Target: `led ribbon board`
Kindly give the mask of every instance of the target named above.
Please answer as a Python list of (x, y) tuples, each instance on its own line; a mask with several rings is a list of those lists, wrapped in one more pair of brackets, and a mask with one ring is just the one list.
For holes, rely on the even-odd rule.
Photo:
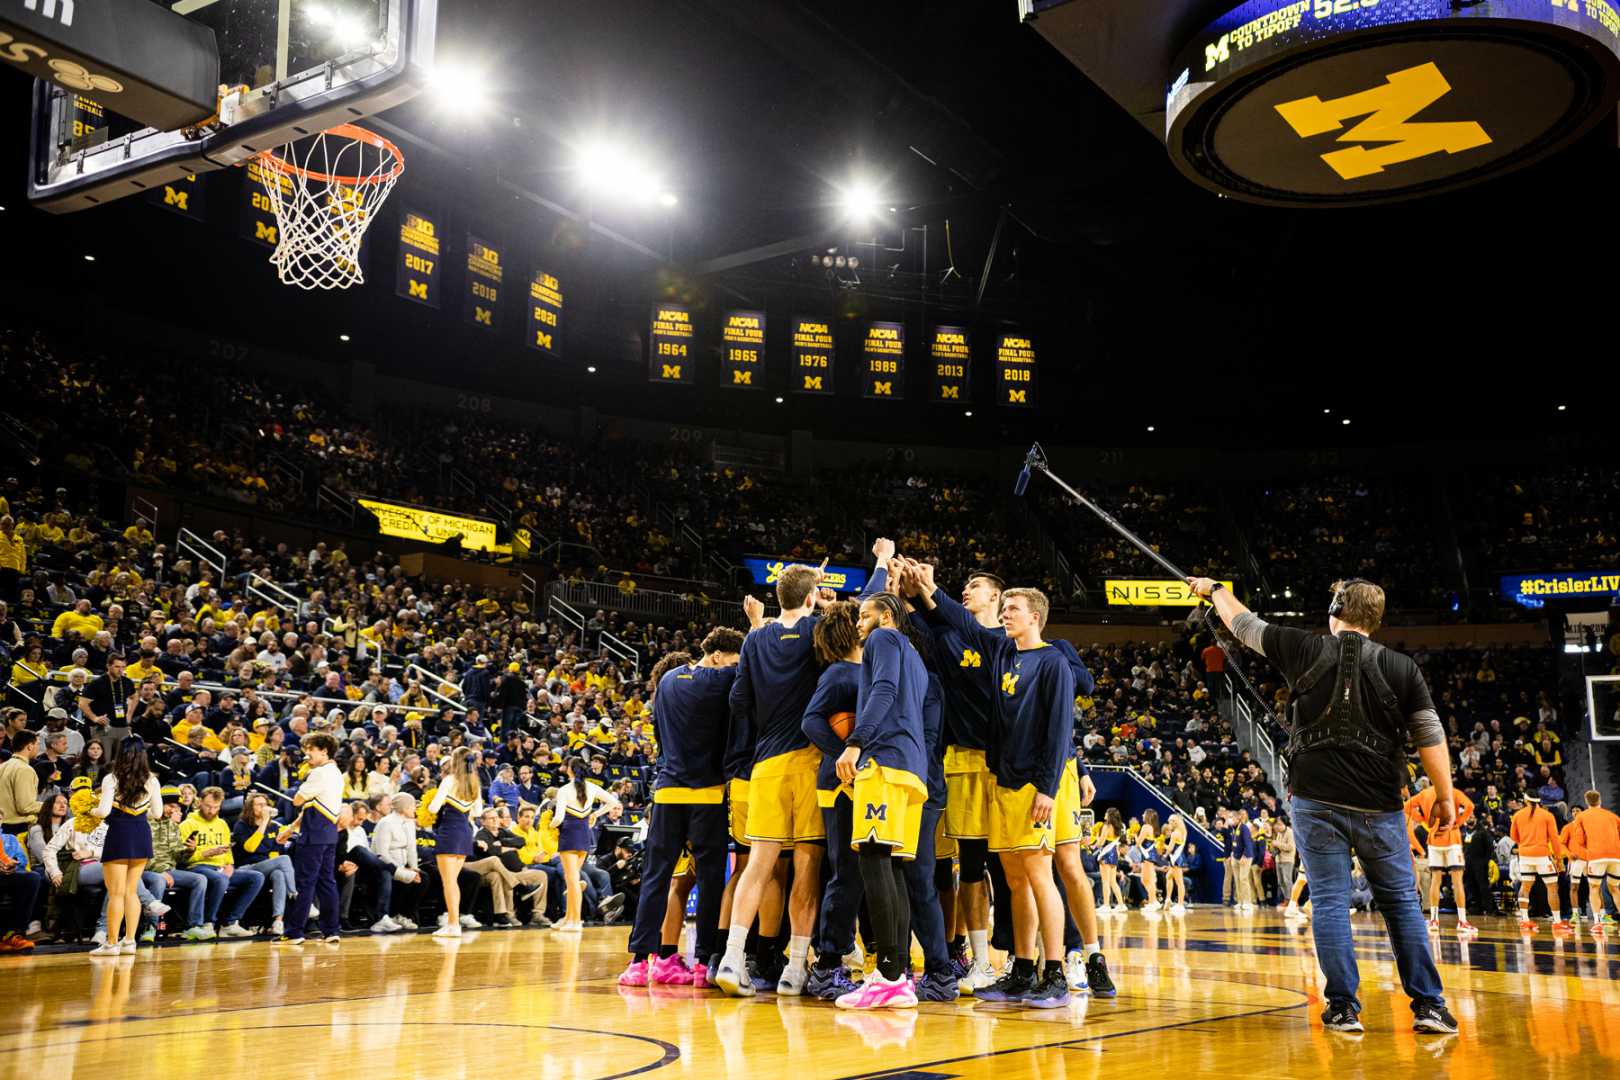
[(1393, 201), (1452, 190), (1528, 165), (1576, 139), (1611, 111), (1620, 89), (1620, 0), (1484, 0), (1466, 4), (1448, 0), (1251, 0), (1214, 22), (1186, 46), (1169, 72), (1166, 95), (1168, 148), (1177, 167), (1201, 185), (1249, 201), (1290, 205), (1341, 206)]

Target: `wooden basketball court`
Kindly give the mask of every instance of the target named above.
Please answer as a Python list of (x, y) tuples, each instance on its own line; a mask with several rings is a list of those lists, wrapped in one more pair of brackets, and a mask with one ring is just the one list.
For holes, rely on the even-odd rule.
[(820, 1002), (760, 996), (747, 1001), (681, 988), (620, 990), (626, 930), (481, 932), (449, 944), (419, 935), (350, 938), (340, 946), (281, 950), (259, 941), (144, 949), (137, 956), (92, 962), (81, 954), (0, 958), (7, 1007), (0, 1011), (0, 1075), (193, 1078), (490, 1077), (756, 1076), (782, 1080), (875, 1076), (1088, 1078), (1107, 1074), (1153, 1080), (1193, 1080), (1201, 1076), (1394, 1078), (1420, 1075), (1488, 1080), (1520, 1076), (1593, 1078), (1620, 1074), (1620, 946), (1590, 935), (1521, 937), (1508, 919), (1480, 920), (1485, 933), (1464, 946), (1449, 929), (1436, 945), (1449, 1001), (1463, 1028), (1458, 1036), (1415, 1036), (1378, 920), (1358, 916), (1366, 1035), (1326, 1034), (1316, 1021), (1318, 982), (1308, 931), (1273, 916), (1200, 911), (1185, 918), (1114, 917), (1104, 938), (1121, 995), (1105, 1002), (1078, 997), (1070, 1010), (1050, 1013), (972, 1003), (925, 1004), (914, 1013), (848, 1014)]

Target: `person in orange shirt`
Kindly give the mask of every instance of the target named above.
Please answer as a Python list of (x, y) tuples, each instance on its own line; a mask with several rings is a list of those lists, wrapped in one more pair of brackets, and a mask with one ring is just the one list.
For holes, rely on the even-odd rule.
[(1559, 833), (1559, 839), (1566, 856), (1566, 867), (1570, 882), (1571, 913), (1570, 918), (1571, 925), (1577, 925), (1581, 921), (1582, 913), (1581, 884), (1586, 872), (1586, 849), (1582, 843), (1574, 839), (1575, 819), (1572, 817)]
[(1429, 929), (1432, 934), (1440, 931), (1438, 913), (1442, 879), (1449, 872), (1453, 889), (1458, 917), (1457, 929), (1460, 934), (1477, 932), (1477, 928), (1467, 921), (1464, 881), (1463, 825), (1473, 817), (1473, 802), (1460, 790), (1454, 791), (1456, 810), (1454, 823), (1442, 830), (1434, 822), (1435, 789), (1430, 785), (1407, 801), (1405, 807), (1409, 822), (1423, 825), (1429, 832), (1428, 864), (1430, 872), (1428, 888)]
[(1573, 927), (1561, 917), (1558, 896), (1556, 858), (1562, 853), (1556, 820), (1551, 813), (1542, 807), (1536, 794), (1523, 795), (1527, 805), (1512, 816), (1509, 836), (1518, 848), (1520, 885), (1518, 904), (1521, 930), (1534, 932), (1538, 927), (1530, 917), (1530, 894), (1537, 876), (1541, 879), (1546, 889), (1551, 916), (1551, 928), (1556, 932), (1569, 932)]
[(1614, 920), (1611, 916), (1600, 915), (1603, 907), (1602, 883), (1606, 881), (1611, 899), (1620, 907), (1620, 816), (1601, 807), (1601, 794), (1594, 790), (1588, 790), (1583, 797), (1587, 807), (1572, 822), (1571, 848), (1582, 848), (1586, 857), (1585, 874), (1589, 890), (1589, 900), (1594, 920), (1593, 933), (1605, 933)]

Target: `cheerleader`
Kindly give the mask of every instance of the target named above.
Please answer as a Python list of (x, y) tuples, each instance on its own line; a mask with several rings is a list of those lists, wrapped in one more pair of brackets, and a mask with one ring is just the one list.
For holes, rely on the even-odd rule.
[(1154, 809), (1143, 811), (1141, 827), (1137, 837), (1137, 844), (1143, 856), (1139, 868), (1146, 899), (1142, 909), (1144, 913), (1160, 911), (1163, 906), (1158, 898), (1157, 881), (1157, 870), (1162, 857), (1159, 850), (1157, 833), (1159, 822), (1158, 814)]
[[(1186, 911), (1186, 887), (1184, 875), (1186, 858), (1187, 828), (1180, 814), (1172, 814), (1166, 822), (1163, 836), (1166, 847), (1165, 862), (1165, 900), (1172, 915), (1184, 915)], [(1175, 899), (1171, 905), (1172, 895)]]
[[(1097, 859), (1101, 873), (1103, 904), (1098, 910), (1103, 913), (1124, 913), (1128, 910), (1123, 892), (1120, 887), (1118, 869), (1121, 845), (1124, 841), (1125, 827), (1118, 808), (1109, 808), (1106, 812), (1100, 835)], [(1115, 902), (1110, 906), (1110, 896)]]
[(151, 822), (162, 817), (161, 786), (149, 768), (145, 744), (138, 736), (122, 740), (111, 772), (102, 779), (99, 802), (92, 814), (106, 821), (107, 829), (101, 857), (107, 900), (107, 941), (91, 952), (92, 957), (134, 953), (142, 907), (137, 894), (142, 872), (153, 854)]
[(621, 803), (614, 795), (587, 778), (588, 768), (583, 757), (573, 757), (564, 764), (564, 771), (570, 783), (560, 789), (552, 815), (558, 827), (558, 850), (563, 863), (567, 897), (564, 921), (555, 928), (561, 931), (580, 931), (583, 926), (581, 915), (582, 899), (581, 872), (586, 858), (596, 847), (594, 828), (599, 818)]
[(459, 938), (462, 932), (461, 898), (458, 877), (462, 867), (473, 850), (473, 820), (482, 809), (480, 781), (477, 769), (478, 760), (466, 746), (459, 746), (452, 752), (442, 780), (428, 807), (428, 813), (437, 815), (434, 828), (436, 842), (435, 860), (442, 888), (446, 912), (444, 925), (433, 933), (435, 938)]

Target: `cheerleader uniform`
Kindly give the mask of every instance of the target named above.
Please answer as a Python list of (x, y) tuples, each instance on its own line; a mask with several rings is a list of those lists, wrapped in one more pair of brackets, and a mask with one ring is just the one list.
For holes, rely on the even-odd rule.
[(1107, 834), (1109, 838), (1104, 842), (1097, 855), (1098, 862), (1103, 865), (1117, 866), (1119, 861), (1119, 838), (1113, 835), (1113, 831), (1110, 827)]
[(106, 820), (107, 831), (101, 857), (102, 862), (126, 860), (150, 860), (153, 854), (151, 822), (161, 818), (162, 809), (161, 786), (155, 776), (148, 776), (146, 788), (138, 802), (128, 806), (117, 799), (117, 780), (111, 773), (103, 778), (99, 803), (93, 814)]
[(620, 804), (617, 798), (594, 782), (587, 781), (585, 799), (582, 805), (578, 800), (575, 785), (571, 780), (560, 787), (553, 817), (558, 823), (558, 851), (563, 852), (594, 852), (596, 847), (595, 833), (589, 818), (600, 806), (609, 809)]
[(456, 778), (446, 777), (440, 784), (429, 806), (429, 811), (437, 815), (434, 827), (436, 843), (435, 855), (470, 857), (473, 852), (473, 818), (481, 810), (481, 800), (475, 797), (470, 803), (464, 803), (454, 796)]

